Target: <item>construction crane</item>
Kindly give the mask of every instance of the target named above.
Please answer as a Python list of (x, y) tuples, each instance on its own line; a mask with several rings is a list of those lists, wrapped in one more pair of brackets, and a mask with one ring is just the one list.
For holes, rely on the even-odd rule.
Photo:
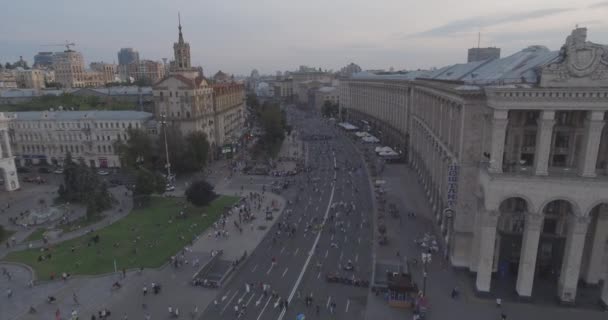
[(44, 45), (45, 46), (65, 46), (67, 50), (65, 51), (72, 51), (70, 47), (71, 46), (75, 46), (75, 43), (71, 42), (70, 42), (66, 40), (65, 43), (58, 44), (54, 44)]

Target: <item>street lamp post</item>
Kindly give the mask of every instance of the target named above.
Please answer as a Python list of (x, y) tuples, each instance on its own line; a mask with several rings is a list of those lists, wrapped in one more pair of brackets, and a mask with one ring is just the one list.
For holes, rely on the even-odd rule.
[(421, 255), (422, 255), (423, 271), (423, 296), (426, 296), (426, 291), (427, 271), (427, 264), (431, 262), (432, 258), (430, 251), (426, 253), (423, 252)]
[(168, 150), (167, 133), (167, 128), (166, 115), (164, 112), (160, 114), (162, 119), (161, 124), (163, 127), (164, 137), (164, 141), (166, 157), (166, 164), (165, 166), (167, 170), (167, 180), (169, 180), (170, 182), (171, 176), (171, 167), (170, 163)]

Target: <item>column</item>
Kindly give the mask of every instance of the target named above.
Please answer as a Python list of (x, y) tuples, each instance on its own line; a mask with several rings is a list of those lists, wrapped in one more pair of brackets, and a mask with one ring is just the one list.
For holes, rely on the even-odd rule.
[[(0, 159), (3, 158), (3, 142), (2, 140), (3, 132), (4, 131), (0, 130)], [(7, 149), (8, 151), (8, 146)]]
[(532, 214), (528, 213), (526, 216), (525, 226), (522, 243), (516, 288), (518, 295), (524, 297), (530, 297), (532, 294), (538, 248), (542, 225), (544, 216), (540, 214)]
[(581, 260), (584, 247), (587, 229), (589, 221), (589, 217), (571, 216), (569, 219), (567, 236), (564, 255), (561, 270), (560, 277), (558, 281), (558, 296), (561, 302), (566, 303), (575, 303), (576, 294), (580, 271)]
[(585, 177), (596, 177), (596, 165), (602, 132), (604, 125), (604, 111), (588, 111), (585, 121), (585, 132), (582, 144), (582, 149), (578, 161), (578, 171), (580, 176)]
[(601, 297), (601, 304), (605, 307), (603, 308), (608, 308), (608, 280), (604, 280), (604, 282)]
[(491, 147), (490, 154), (491, 154), (489, 171), (493, 173), (502, 173), (503, 160), (504, 156), (504, 148), (507, 124), (508, 124), (508, 111), (504, 110), (494, 110), (493, 114), (492, 123)]
[[(590, 253), (588, 256), (588, 262), (582, 272), (585, 282), (589, 284), (598, 284), (600, 275), (602, 272), (605, 249), (606, 242), (608, 238), (608, 205), (600, 205), (597, 215), (598, 213), (591, 243)], [(606, 278), (605, 282), (608, 282)]]
[(5, 144), (6, 149), (5, 153), (7, 154), (7, 157), (11, 157), (13, 156), (12, 151), (10, 145), (8, 130), (7, 132), (6, 130), (3, 132)]
[(496, 229), (499, 215), (497, 211), (486, 211), (481, 218), (480, 239), (480, 243), (479, 260), (477, 269), (476, 284), (476, 290), (479, 292), (489, 292), (491, 287), (491, 277), (493, 269), (494, 254), (496, 235)]
[(548, 175), (548, 164), (551, 147), (554, 123), (555, 111), (542, 111), (537, 122), (538, 126), (537, 127), (536, 141), (534, 161), (534, 169), (536, 175)]

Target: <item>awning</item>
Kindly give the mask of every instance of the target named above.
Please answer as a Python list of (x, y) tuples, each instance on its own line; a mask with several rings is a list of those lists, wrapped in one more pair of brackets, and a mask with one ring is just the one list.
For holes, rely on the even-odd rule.
[(358, 129), (359, 128), (347, 122), (343, 122), (338, 124), (338, 125), (344, 129), (350, 131)]

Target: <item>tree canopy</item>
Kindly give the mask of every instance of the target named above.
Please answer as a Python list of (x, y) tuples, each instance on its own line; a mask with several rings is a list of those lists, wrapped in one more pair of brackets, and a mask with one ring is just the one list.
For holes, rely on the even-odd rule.
[(203, 180), (197, 180), (192, 183), (187, 189), (185, 194), (188, 201), (195, 205), (200, 207), (208, 204), (216, 198), (217, 196), (213, 189), (213, 186), (207, 182)]

